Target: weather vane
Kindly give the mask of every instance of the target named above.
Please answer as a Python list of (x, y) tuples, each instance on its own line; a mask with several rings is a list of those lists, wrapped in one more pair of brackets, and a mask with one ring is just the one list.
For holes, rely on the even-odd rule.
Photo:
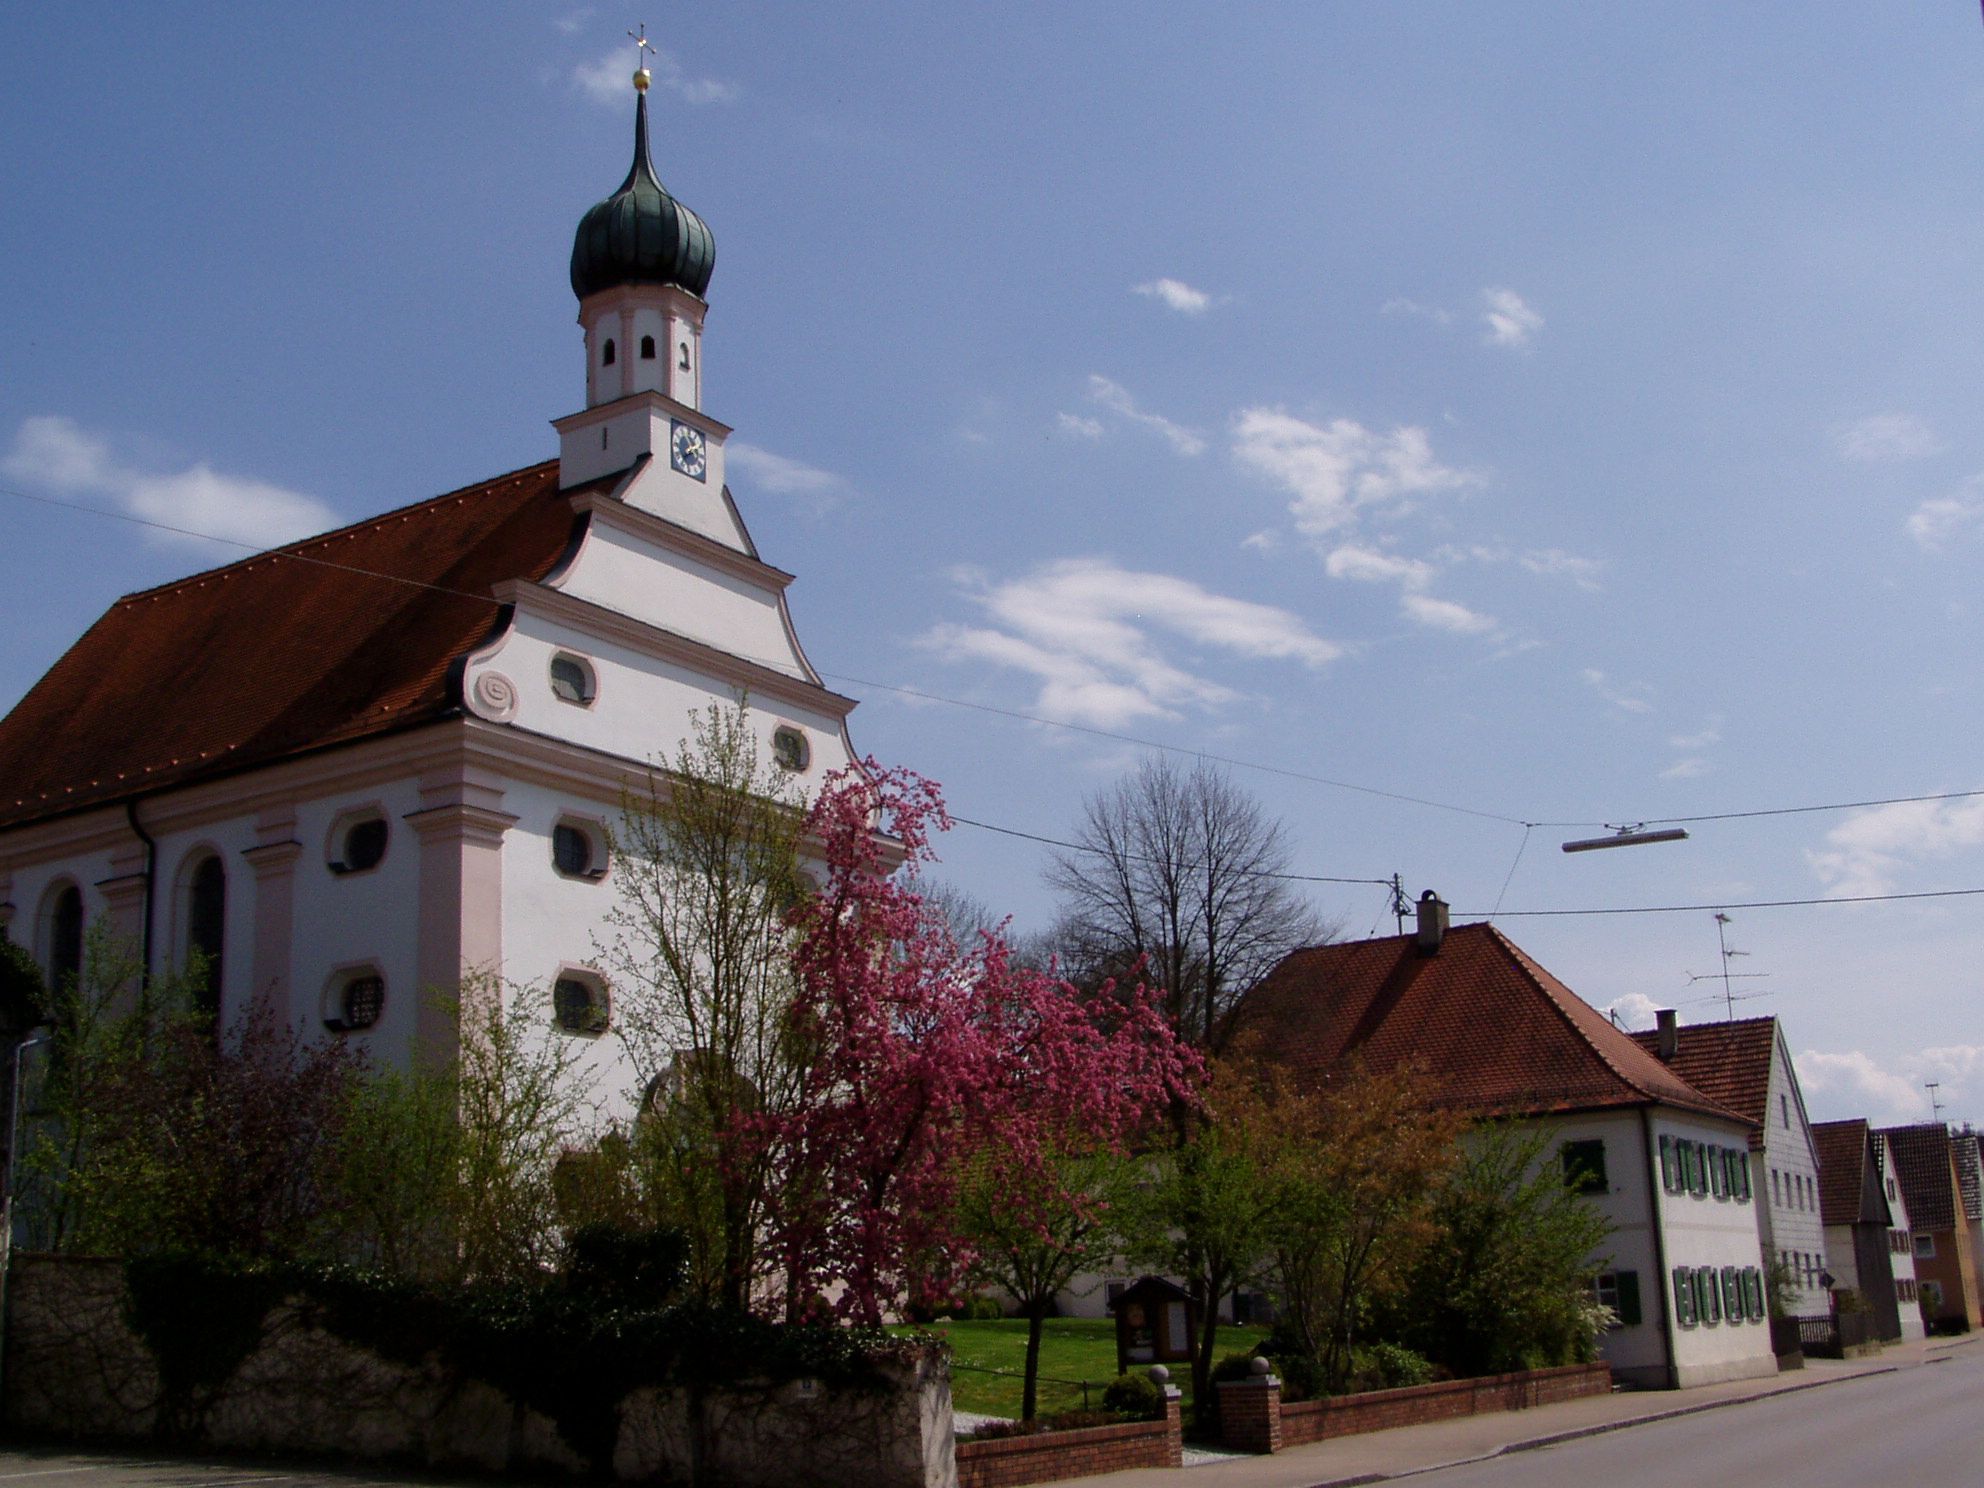
[(654, 45), (645, 38), (645, 24), (642, 23), (638, 34), (631, 30), (626, 33), (636, 46), (636, 57), (637, 67), (633, 77), (634, 85), (638, 91), (645, 92), (651, 80), (651, 75), (644, 61), (643, 53), (652, 53), (658, 57), (658, 52)]

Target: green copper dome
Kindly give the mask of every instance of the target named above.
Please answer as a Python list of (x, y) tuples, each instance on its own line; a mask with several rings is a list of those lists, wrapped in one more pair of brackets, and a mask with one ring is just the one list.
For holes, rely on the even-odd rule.
[(703, 220), (672, 197), (655, 176), (648, 150), (646, 96), (640, 93), (637, 106), (634, 160), (626, 179), (614, 194), (587, 210), (577, 230), (570, 266), (571, 285), (580, 299), (616, 286), (635, 284), (670, 284), (702, 297), (715, 267), (713, 237)]

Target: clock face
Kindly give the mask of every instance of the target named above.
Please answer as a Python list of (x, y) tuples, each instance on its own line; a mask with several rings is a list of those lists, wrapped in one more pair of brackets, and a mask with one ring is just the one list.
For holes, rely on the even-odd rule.
[(700, 429), (680, 421), (673, 421), (670, 447), (672, 468), (698, 481), (707, 480), (707, 455), (705, 435)]

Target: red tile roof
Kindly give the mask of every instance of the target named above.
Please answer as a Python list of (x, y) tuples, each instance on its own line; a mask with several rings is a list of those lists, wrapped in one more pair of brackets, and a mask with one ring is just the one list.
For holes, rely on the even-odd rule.
[(1441, 1086), (1443, 1102), (1479, 1115), (1529, 1115), (1661, 1103), (1740, 1120), (1671, 1071), (1485, 922), (1451, 928), (1436, 955), (1422, 956), (1411, 935), (1313, 947), (1290, 954), (1246, 999), (1235, 1028), (1235, 1042), (1300, 1067), (1327, 1067), (1354, 1055), (1376, 1070), (1417, 1064)]
[[(1677, 1053), (1667, 1065), (1686, 1082), (1720, 1104), (1738, 1112), (1757, 1126), (1750, 1139), (1751, 1149), (1760, 1151), (1768, 1118), (1769, 1073), (1778, 1030), (1774, 1016), (1722, 1022), (1688, 1025), (1677, 1028)], [(1657, 1049), (1657, 1032), (1640, 1032), (1630, 1035), (1638, 1045), (1652, 1055)]]
[(1955, 1229), (1958, 1210), (1956, 1181), (1952, 1166), (1951, 1140), (1947, 1127), (1940, 1122), (1884, 1129), (1909, 1214), (1911, 1228), (1916, 1231), (1939, 1231)]
[(1812, 1124), (1812, 1130), (1820, 1166), (1819, 1185), (1822, 1221), (1826, 1226), (1856, 1224), (1881, 1218), (1881, 1212), (1869, 1213), (1870, 1199), (1880, 1196), (1878, 1174), (1871, 1195), (1868, 1190), (1868, 1170), (1874, 1166), (1869, 1123), (1862, 1118)]
[(17, 824), (441, 718), (459, 705), (450, 683), (451, 663), (487, 636), (498, 613), (489, 591), (501, 579), (544, 577), (566, 550), (576, 518), (551, 461), (117, 601), (0, 722), (0, 827)]

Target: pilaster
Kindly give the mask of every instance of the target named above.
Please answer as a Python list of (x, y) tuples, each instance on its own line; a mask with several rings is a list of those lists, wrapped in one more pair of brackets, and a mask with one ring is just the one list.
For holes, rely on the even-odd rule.
[(519, 818), (501, 810), (504, 794), (499, 776), (459, 765), (421, 777), (422, 809), (404, 818), (418, 836), (420, 893), (416, 1041), (424, 1058), (445, 1059), (458, 1047), (459, 1017), (446, 1001), (464, 991), (464, 983), (477, 976), (502, 976), (502, 847), (505, 835)]
[(256, 822), (257, 844), (241, 853), (255, 874), (251, 995), (258, 1007), (276, 1012), (290, 1022), (297, 1022), (299, 1010), (294, 1006), (292, 980), (296, 864), (304, 849), (297, 837), (294, 806), (284, 805), (261, 811)]

